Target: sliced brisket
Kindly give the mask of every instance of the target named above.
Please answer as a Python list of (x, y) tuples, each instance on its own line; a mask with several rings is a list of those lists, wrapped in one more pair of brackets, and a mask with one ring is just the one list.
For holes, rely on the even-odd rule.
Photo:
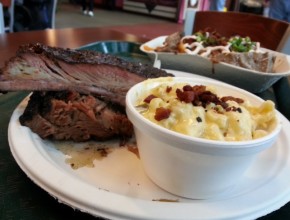
[(25, 126), (29, 127), (32, 131), (36, 133), (41, 137), (45, 139), (66, 140), (81, 141), (85, 141), (90, 139), (105, 140), (115, 137), (119, 137), (124, 138), (131, 137), (133, 130), (131, 122), (127, 118), (122, 107), (109, 104), (90, 95), (81, 95), (76, 92), (65, 92), (34, 92), (31, 96), (27, 106), (23, 114), (20, 118), (20, 123)]
[(147, 64), (133, 63), (126, 61), (114, 56), (93, 51), (84, 51), (52, 47), (47, 46), (38, 44), (29, 44), (21, 46), (17, 52), (16, 56), (10, 59), (2, 69), (0, 75), (0, 91), (17, 91), (21, 90), (30, 91), (62, 91), (66, 90), (75, 91), (85, 94), (93, 94), (119, 104), (124, 105), (125, 97), (126, 93), (131, 86), (147, 78), (154, 78), (162, 76), (170, 76), (167, 72), (153, 67)]
[(147, 78), (154, 78), (164, 76), (172, 76), (166, 72), (148, 65), (144, 65), (140, 63), (132, 63), (113, 56), (91, 51), (82, 51), (51, 47), (40, 44), (30, 44), (20, 47), (15, 57), (11, 58), (0, 71), (0, 91), (17, 91), (21, 90), (30, 91), (34, 91), (23, 114), (20, 118), (20, 123), (28, 127), (34, 132), (44, 139), (83, 141), (91, 139), (103, 140), (107, 140), (114, 137), (130, 137), (133, 133), (132, 125), (126, 116), (124, 108), (125, 104), (125, 96), (129, 88), (135, 84)]

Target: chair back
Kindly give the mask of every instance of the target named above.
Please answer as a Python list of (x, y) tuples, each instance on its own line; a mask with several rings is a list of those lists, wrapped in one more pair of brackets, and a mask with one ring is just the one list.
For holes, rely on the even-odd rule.
[[(276, 51), (278, 51), (288, 55), (290, 55), (290, 26), (288, 26), (288, 28), (285, 33), (283, 37), (280, 42)], [(289, 81), (290, 83), (290, 80)]]
[[(229, 12), (207, 11), (198, 11), (189, 13), (196, 13), (193, 17), (191, 14), (191, 20), (194, 16), (194, 21), (191, 22), (192, 26), (191, 30), (184, 30), (186, 35), (189, 32), (194, 33), (200, 30), (203, 30), (207, 28), (211, 28), (226, 37), (230, 37), (234, 35), (239, 35), (244, 37), (248, 36), (254, 41), (260, 42), (262, 47), (273, 50), (277, 50), (278, 47), (286, 32), (289, 27), (289, 23), (255, 14), (239, 12)], [(188, 25), (184, 28), (190, 28), (189, 21), (184, 22)], [(187, 14), (186, 19), (190, 16)]]

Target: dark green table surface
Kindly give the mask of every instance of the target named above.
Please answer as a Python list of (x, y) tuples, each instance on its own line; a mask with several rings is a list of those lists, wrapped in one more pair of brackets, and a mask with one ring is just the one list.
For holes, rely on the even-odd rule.
[[(11, 115), (18, 104), (27, 94), (23, 92), (14, 92), (13, 93), (9, 93), (0, 96), (0, 219), (6, 220), (13, 219), (33, 220), (48, 219), (54, 220), (67, 219), (97, 219), (87, 214), (86, 214), (60, 203), (46, 192), (39, 187), (26, 176), (26, 175), (19, 167), (11, 154), (7, 138), (7, 131), (9, 122)], [(261, 218), (261, 220), (273, 220), (271, 219), (285, 220), (290, 219), (290, 202), (282, 208), (281, 209)]]

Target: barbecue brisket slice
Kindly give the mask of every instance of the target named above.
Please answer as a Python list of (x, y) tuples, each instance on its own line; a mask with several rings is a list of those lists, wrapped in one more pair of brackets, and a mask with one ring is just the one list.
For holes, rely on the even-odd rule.
[(110, 139), (114, 137), (119, 137), (123, 140), (132, 136), (133, 132), (133, 128), (131, 123), (126, 116), (122, 107), (114, 104), (103, 101), (90, 95), (81, 95), (81, 93), (64, 91), (62, 92), (35, 92), (31, 95), (27, 106), (24, 112), (19, 119), (21, 124), (30, 128), (34, 132), (44, 139), (65, 140), (72, 140), (77, 142), (84, 141), (91, 139), (95, 139), (101, 141)]
[(23, 114), (19, 118), (21, 125), (29, 127), (34, 132), (44, 139), (83, 141), (91, 139), (106, 140), (116, 137), (128, 138), (132, 136), (133, 132), (133, 128), (125, 113), (125, 96), (129, 88), (135, 84), (148, 78), (154, 78), (164, 76), (173, 76), (166, 72), (148, 65), (144, 65), (140, 63), (132, 63), (113, 56), (91, 51), (80, 51), (76, 50), (51, 47), (39, 44), (29, 44), (21, 46), (17, 52), (16, 56), (10, 59), (1, 70), (0, 77), (0, 91), (33, 91)]
[(0, 77), (0, 91), (63, 91), (67, 90), (79, 92), (83, 94), (93, 94), (121, 105), (125, 105), (125, 96), (129, 88), (135, 84), (142, 81), (147, 78), (153, 78), (172, 75), (164, 71), (145, 64), (129, 62), (114, 56), (93, 51), (78, 50), (50, 47), (38, 43), (34, 44), (29, 44), (21, 46), (18, 50), (16, 56), (10, 59), (1, 70)]

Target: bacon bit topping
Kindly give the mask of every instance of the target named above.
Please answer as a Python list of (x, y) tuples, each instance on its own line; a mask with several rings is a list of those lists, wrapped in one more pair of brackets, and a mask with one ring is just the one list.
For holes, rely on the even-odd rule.
[(198, 123), (202, 122), (202, 121), (201, 117), (197, 116), (199, 117), (196, 117), (196, 119)]
[(206, 104), (211, 102), (212, 103), (218, 104), (220, 102), (216, 94), (213, 93), (209, 91), (204, 91), (206, 92), (201, 93), (199, 97), (199, 100)]
[(194, 101), (195, 97), (195, 93), (192, 91), (182, 91), (179, 89), (177, 89), (176, 92), (177, 96), (179, 100), (184, 102), (186, 103), (190, 103)]
[[(186, 85), (181, 89), (177, 89), (176, 92), (177, 98), (181, 101), (185, 102), (186, 103), (191, 103), (195, 106), (202, 106), (205, 108), (209, 103), (213, 103), (216, 105), (220, 105), (224, 109), (227, 111), (237, 111), (241, 113), (243, 111), (239, 108), (231, 107), (229, 108), (227, 103), (226, 102), (226, 101), (231, 100), (236, 102), (240, 104), (244, 102), (244, 100), (240, 98), (236, 98), (231, 96), (227, 96), (220, 98), (215, 94), (210, 91), (206, 90), (206, 86), (201, 85), (189, 86), (191, 85)], [(218, 111), (218, 108), (216, 108), (216, 111)]]
[(202, 85), (196, 85), (192, 87), (192, 88), (195, 93), (199, 95), (204, 92), (206, 91), (206, 86)]
[(172, 89), (172, 87), (167, 86), (166, 91), (166, 93), (169, 93)]
[(152, 95), (147, 96), (144, 100), (145, 103), (150, 103), (152, 99), (157, 98), (156, 96), (151, 94)]
[[(225, 96), (220, 98), (215, 94), (210, 91), (206, 90), (206, 86), (200, 85), (191, 86), (186, 84), (182, 89), (176, 89), (177, 99), (183, 102), (187, 103), (191, 103), (195, 106), (201, 106), (205, 108), (208, 104), (212, 103), (217, 106), (213, 108), (217, 113), (222, 113), (221, 108), (216, 107), (219, 105), (226, 111), (236, 111), (242, 114), (242, 109), (234, 106), (230, 106), (225, 102), (230, 100), (234, 101), (240, 104), (244, 102), (243, 99), (230, 96)], [(154, 115), (155, 120), (160, 121), (169, 118), (172, 110), (161, 107), (156, 109), (155, 116)], [(155, 95), (151, 94), (144, 99), (144, 103), (150, 103), (152, 99), (157, 98)], [(169, 85), (166, 89), (166, 92), (168, 93), (173, 89)], [(196, 119), (199, 124), (202, 120), (199, 116)]]
[(229, 101), (234, 101), (240, 104), (244, 102), (244, 100), (243, 99), (230, 96), (225, 96), (221, 98), (221, 101), (225, 102), (231, 100)]
[(183, 91), (193, 91), (193, 89), (190, 85), (186, 85), (183, 87)]
[(167, 108), (159, 107), (161, 108), (157, 108), (155, 113), (155, 117), (154, 115), (155, 120), (160, 121), (164, 119), (165, 119), (169, 118), (171, 111), (170, 109), (165, 109)]

